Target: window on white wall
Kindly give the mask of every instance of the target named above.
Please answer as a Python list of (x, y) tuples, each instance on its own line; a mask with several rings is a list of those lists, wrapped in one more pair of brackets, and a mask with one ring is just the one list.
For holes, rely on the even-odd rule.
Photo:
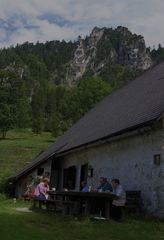
[(38, 168), (37, 170), (37, 174), (38, 176), (42, 176), (44, 172), (44, 168)]
[(63, 187), (69, 189), (75, 189), (76, 181), (76, 166), (72, 166), (68, 168), (66, 168), (64, 169), (63, 176), (64, 176), (63, 181)]

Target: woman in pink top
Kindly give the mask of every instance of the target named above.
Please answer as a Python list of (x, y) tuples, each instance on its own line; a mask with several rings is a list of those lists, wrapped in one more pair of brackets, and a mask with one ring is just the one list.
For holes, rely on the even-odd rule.
[(49, 190), (49, 186), (48, 182), (49, 184), (49, 180), (48, 178), (44, 178), (41, 183), (38, 184), (34, 192), (34, 197), (39, 200), (46, 200), (47, 198), (47, 193)]

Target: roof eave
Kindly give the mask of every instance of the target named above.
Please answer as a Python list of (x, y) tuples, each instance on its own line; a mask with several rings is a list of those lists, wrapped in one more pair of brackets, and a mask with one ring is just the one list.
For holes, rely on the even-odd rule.
[(150, 126), (151, 127), (155, 121), (159, 121), (161, 119), (162, 115), (158, 116), (160, 117), (150, 120), (152, 121), (145, 122), (141, 124), (128, 128), (125, 129), (116, 133), (106, 136), (102, 138), (97, 139), (93, 141), (80, 145), (76, 147), (65, 150), (58, 153), (58, 151), (46, 157), (39, 161), (39, 163), (36, 163), (28, 169), (13, 177), (14, 180), (16, 181), (20, 179), (22, 177), (27, 175), (34, 170), (34, 169), (42, 164), (47, 161), (51, 159), (52, 156), (53, 158), (55, 154), (56, 156), (56, 158), (62, 156), (69, 154), (73, 152), (96, 146), (104, 143), (109, 142), (115, 141), (125, 137), (125, 134), (129, 133), (128, 136), (138, 133), (138, 129), (145, 128), (146, 126), (147, 130), (151, 130)]

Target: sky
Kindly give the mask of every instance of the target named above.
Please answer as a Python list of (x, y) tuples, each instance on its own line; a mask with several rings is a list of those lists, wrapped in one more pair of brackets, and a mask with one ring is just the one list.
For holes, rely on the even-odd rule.
[(157, 47), (159, 43), (164, 47), (164, 0), (0, 0), (0, 48), (23, 43), (28, 41), (35, 43), (38, 41), (43, 42), (54, 40), (76, 40), (79, 35), (83, 37), (90, 34), (90, 33), (95, 26), (100, 27), (110, 27), (115, 28), (118, 26), (125, 26), (133, 33), (143, 35), (146, 42), (147, 47)]

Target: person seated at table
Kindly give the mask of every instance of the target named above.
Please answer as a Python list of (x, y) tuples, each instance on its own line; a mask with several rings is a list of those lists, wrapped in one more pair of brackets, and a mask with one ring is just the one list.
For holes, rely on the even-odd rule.
[(111, 216), (114, 220), (119, 221), (123, 220), (122, 219), (122, 210), (123, 206), (125, 206), (126, 199), (126, 195), (124, 190), (120, 183), (119, 179), (114, 179), (113, 178), (112, 183), (113, 190), (112, 195), (113, 193), (116, 197), (117, 198), (112, 201), (111, 210)]
[(38, 200), (46, 200), (48, 198), (49, 184), (49, 179), (47, 178), (43, 178), (43, 180), (39, 183), (35, 189), (34, 194), (34, 198)]
[[(99, 215), (105, 216), (105, 200), (102, 198), (98, 198), (100, 199), (96, 199), (96, 200), (92, 205), (92, 213), (101, 214)], [(100, 177), (100, 185), (96, 188), (92, 188), (92, 192), (112, 192), (113, 188), (112, 190), (112, 185), (106, 180), (108, 179), (104, 177)]]
[(81, 192), (89, 192), (89, 188), (86, 182), (84, 181), (81, 182), (81, 188), (82, 186)]
[(104, 177), (100, 177), (100, 184), (97, 188), (98, 192), (103, 192), (110, 191), (114, 190), (112, 188), (112, 185), (106, 180), (108, 179)]

